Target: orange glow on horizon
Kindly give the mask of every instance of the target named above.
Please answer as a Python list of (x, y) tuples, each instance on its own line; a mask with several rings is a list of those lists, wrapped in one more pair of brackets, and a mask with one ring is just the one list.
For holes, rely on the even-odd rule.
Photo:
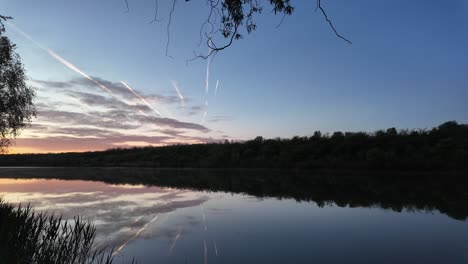
[(37, 181), (37, 179), (18, 179), (4, 178), (0, 178), (0, 185), (8, 185), (12, 184), (27, 183), (31, 183)]
[[(158, 147), (181, 144), (185, 144), (189, 145), (194, 144), (201, 144), (205, 143), (196, 139), (189, 139), (181, 140), (171, 139), (173, 140), (168, 140), (164, 143), (155, 144), (142, 141), (129, 141), (117, 143), (113, 143), (110, 147), (97, 146), (90, 144), (76, 144), (63, 146), (62, 147), (60, 143), (56, 145), (52, 143), (49, 147), (44, 144), (34, 147), (30, 147), (23, 143), (23, 144), (27, 146), (20, 146), (14, 145), (9, 148), (5, 154), (9, 155), (18, 154), (42, 154), (65, 153), (79, 153), (83, 152), (104, 151), (109, 149), (122, 148), (145, 147), (149, 146), (154, 147)], [(74, 146), (77, 148), (69, 148)], [(38, 138), (37, 141), (41, 141)]]
[(74, 150), (70, 149), (58, 150), (51, 150), (34, 148), (26, 147), (12, 147), (8, 149), (7, 155), (9, 154), (13, 155), (14, 154), (38, 154), (57, 153), (77, 152), (79, 152), (98, 151), (99, 150), (93, 149), (84, 149)]

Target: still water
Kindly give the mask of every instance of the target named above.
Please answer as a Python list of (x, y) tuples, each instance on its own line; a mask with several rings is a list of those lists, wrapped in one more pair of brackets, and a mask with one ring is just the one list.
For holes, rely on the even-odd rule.
[(229, 173), (225, 171), (203, 172), (150, 171), (91, 169), (32, 169), (0, 169), (0, 193), (6, 201), (17, 203), (30, 203), (36, 210), (47, 211), (70, 218), (79, 215), (92, 220), (97, 228), (96, 246), (105, 245), (116, 248), (115, 263), (126, 263), (134, 258), (140, 263), (468, 263), (468, 223), (466, 219), (468, 192), (465, 186), (453, 187), (448, 193), (441, 193), (455, 182), (440, 185), (427, 195), (430, 189), (420, 190), (421, 184), (404, 182), (405, 188), (385, 183), (368, 181), (356, 183), (342, 177), (325, 176), (311, 180), (311, 176), (290, 176), (286, 173), (242, 172)]

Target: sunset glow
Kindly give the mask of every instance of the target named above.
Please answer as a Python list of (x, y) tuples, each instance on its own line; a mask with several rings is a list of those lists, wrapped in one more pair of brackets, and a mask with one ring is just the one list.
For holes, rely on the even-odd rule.
[[(464, 2), (457, 1), (447, 6), (442, 3), (424, 4), (420, 1), (405, 3), (408, 13), (401, 14), (398, 4), (378, 3), (366, 0), (360, 4), (372, 9), (372, 16), (365, 16), (350, 3), (334, 2), (327, 3), (327, 9), (341, 34), (352, 41), (352, 45), (336, 36), (320, 12), (309, 12), (317, 8), (312, 2), (302, 1), (293, 4), (296, 12), (282, 20), (273, 14), (259, 16), (254, 19), (260, 28), (251, 34), (245, 34), (231, 46), (206, 59), (193, 57), (208, 54), (215, 43), (221, 47), (228, 39), (219, 38), (208, 24), (194, 23), (206, 19), (209, 9), (192, 9), (192, 2), (175, 3), (174, 22), (170, 28), (166, 25), (172, 2), (160, 1), (158, 19), (147, 22), (153, 18), (154, 1), (132, 1), (130, 11), (123, 13), (121, 4), (113, 1), (79, 1), (65, 4), (56, 0), (39, 1), (7, 0), (2, 5), (2, 12), (14, 18), (6, 26), (6, 35), (15, 43), (37, 95), (35, 99), (37, 115), (16, 140), (8, 153), (80, 152), (139, 146), (160, 146), (176, 144), (194, 144), (229, 140), (242, 141), (261, 136), (265, 138), (309, 136), (316, 130), (331, 134), (335, 131), (373, 131), (394, 126), (399, 129), (430, 128), (449, 120), (468, 123), (466, 73), (468, 58)], [(310, 30), (298, 31), (304, 25), (314, 25)], [(45, 17), (39, 10), (55, 10)], [(392, 13), (399, 13), (399, 18), (395, 20)]]

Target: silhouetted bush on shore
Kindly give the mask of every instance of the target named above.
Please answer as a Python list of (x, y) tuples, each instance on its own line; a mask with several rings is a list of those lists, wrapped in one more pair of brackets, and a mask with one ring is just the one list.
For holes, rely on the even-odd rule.
[(106, 252), (105, 249), (95, 250), (92, 249), (95, 236), (95, 227), (89, 222), (77, 217), (72, 222), (63, 220), (62, 218), (57, 216), (34, 212), (29, 206), (23, 207), (20, 205), (16, 207), (0, 199), (0, 263), (34, 264), (45, 263), (52, 264), (75, 263), (81, 263), (97, 264), (104, 263), (109, 264), (113, 262), (112, 252)]
[(120, 149), (114, 149), (98, 152), (46, 154), (0, 155), (0, 166), (86, 166), (90, 167), (103, 166), (197, 168), (293, 168), (308, 169), (331, 168), (358, 169), (392, 169), (415, 170), (452, 169), (468, 169), (468, 125), (450, 121), (430, 130), (402, 130), (398, 131), (394, 128), (390, 128), (385, 131), (380, 130), (373, 133), (355, 132), (336, 132), (332, 134), (323, 134), (319, 131), (314, 132), (312, 136), (306, 137), (294, 137), (290, 139), (265, 139), (260, 137), (244, 142), (231, 142), (190, 145), (177, 145), (162, 147), (151, 147)]

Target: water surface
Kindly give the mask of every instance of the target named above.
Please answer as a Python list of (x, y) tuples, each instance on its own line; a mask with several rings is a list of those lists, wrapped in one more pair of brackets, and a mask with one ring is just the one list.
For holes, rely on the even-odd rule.
[(282, 172), (238, 171), (168, 171), (105, 169), (24, 169), (0, 169), (0, 191), (5, 200), (16, 203), (30, 203), (34, 208), (60, 214), (69, 219), (78, 214), (93, 220), (97, 228), (97, 246), (106, 245), (117, 248), (116, 263), (125, 263), (135, 256), (139, 263), (464, 263), (468, 262), (467, 190), (462, 182), (456, 180), (433, 183), (419, 178), (405, 181), (401, 186), (391, 180), (385, 180), (327, 175), (314, 177)]

